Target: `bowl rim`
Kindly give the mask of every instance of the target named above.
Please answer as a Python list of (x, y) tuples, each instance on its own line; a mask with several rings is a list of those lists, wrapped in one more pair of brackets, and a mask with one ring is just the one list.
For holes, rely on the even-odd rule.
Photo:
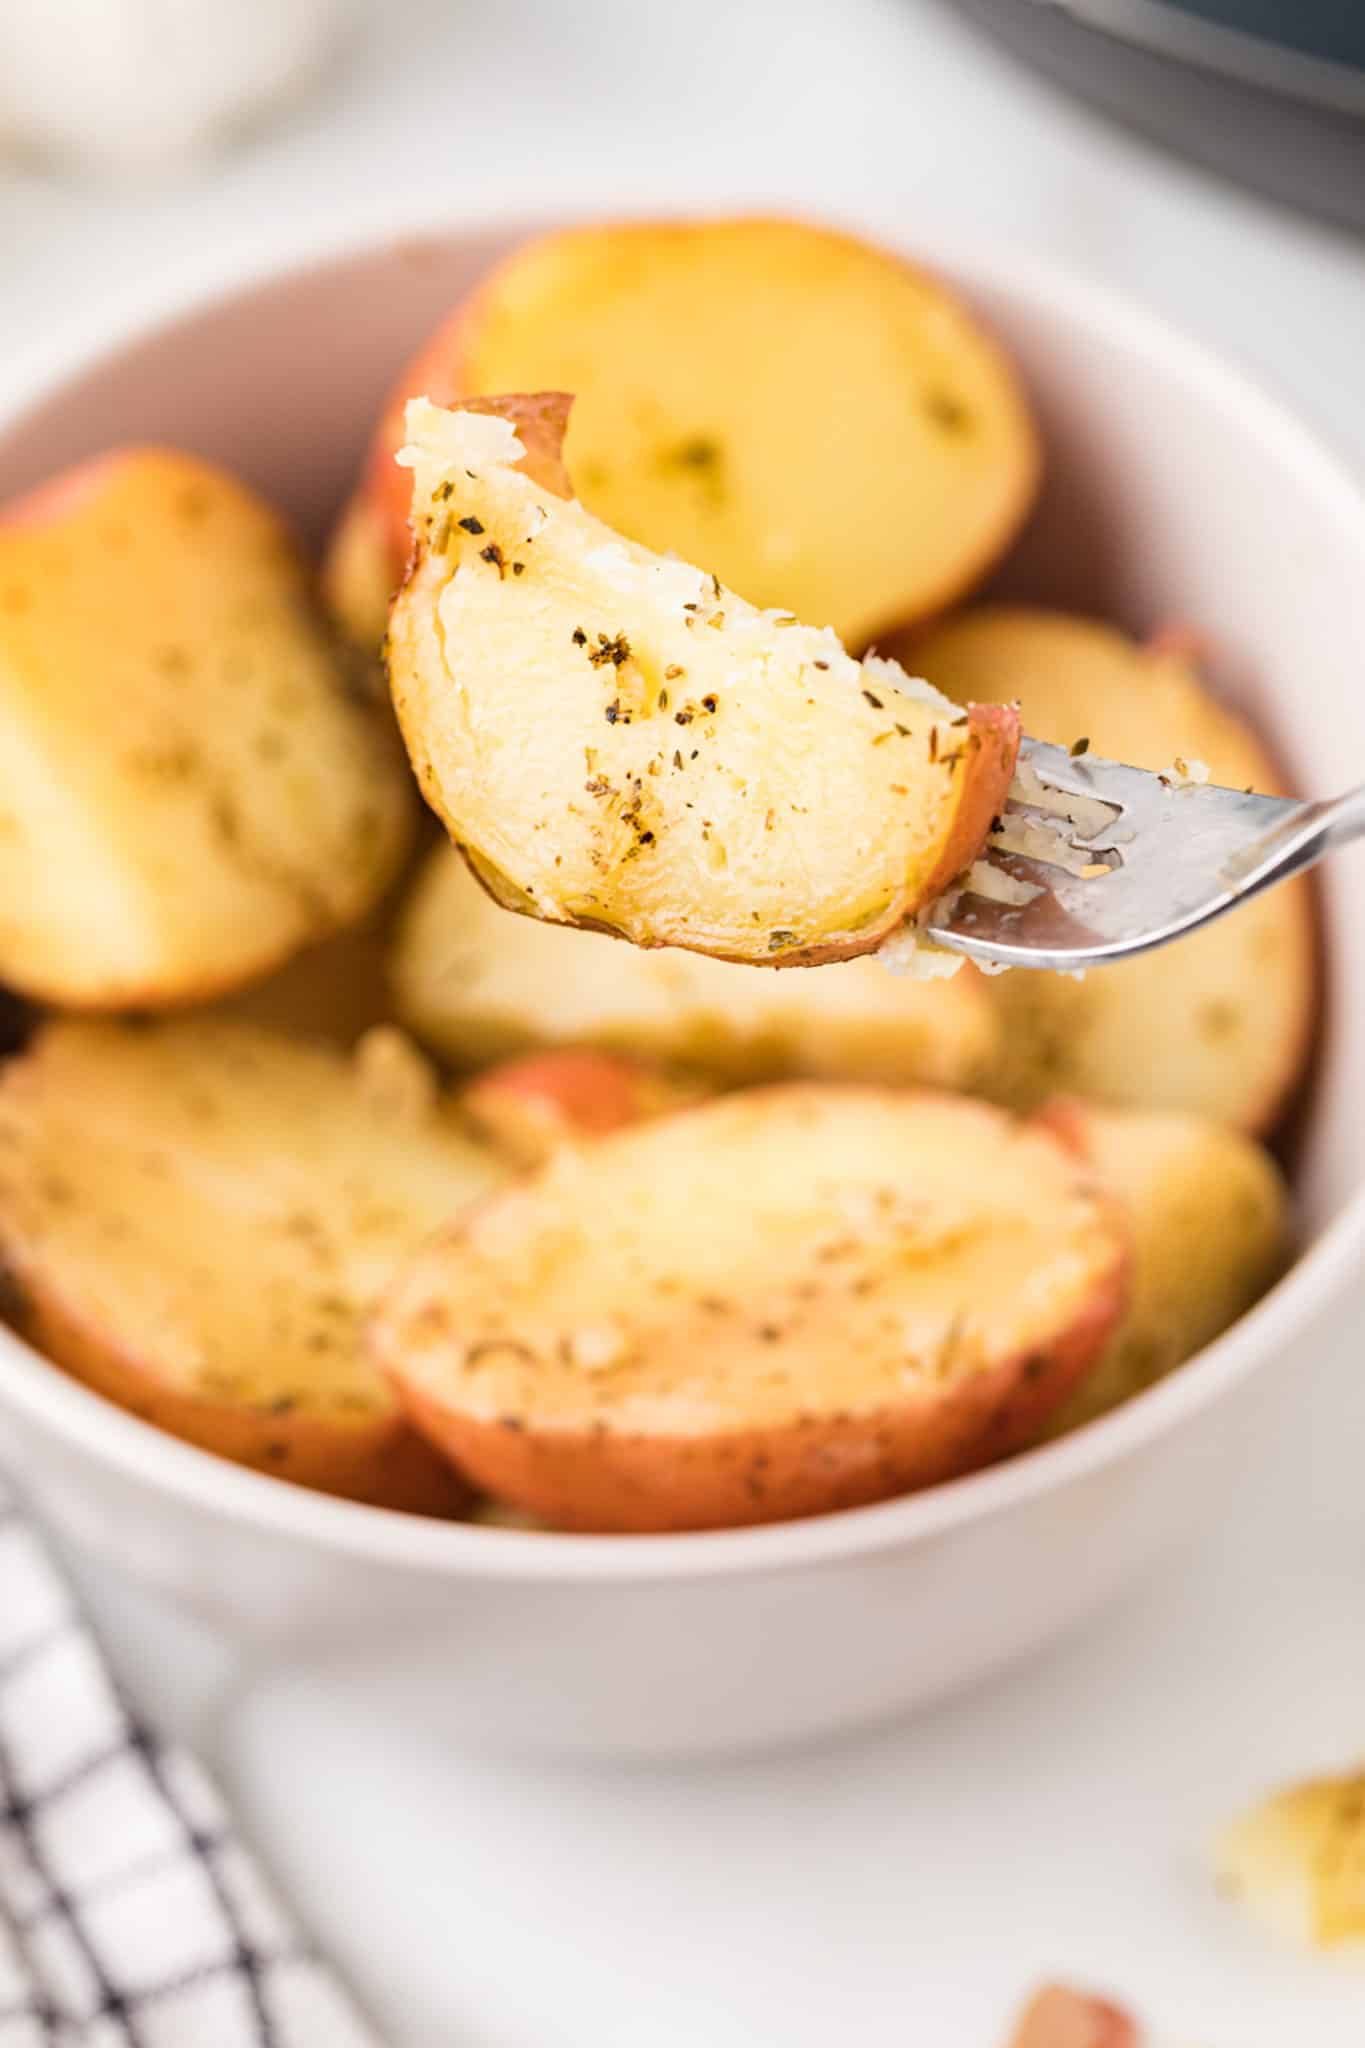
[[(1275, 1287), (1230, 1329), (1162, 1381), (1074, 1433), (953, 1481), (873, 1505), (756, 1527), (655, 1535), (578, 1535), (510, 1529), (410, 1515), (312, 1491), (238, 1465), (167, 1434), (85, 1387), (11, 1332), (0, 1328), (0, 1403), (85, 1456), (194, 1510), (343, 1556), (434, 1575), (533, 1582), (666, 1580), (778, 1572), (906, 1547), (1001, 1513), (1114, 1465), (1199, 1412), (1299, 1335), (1365, 1264), (1364, 1180)], [(1133, 298), (1026, 247), (1002, 247), (976, 235), (916, 233), (911, 246), (887, 224), (801, 210), (803, 217), (875, 238), (979, 291), (996, 291), (1084, 328), (1106, 345), (1141, 354), (1249, 436), (1273, 448), (1302, 490), (1319, 498), (1337, 521), (1355, 529), (1365, 566), (1365, 495), (1348, 466), (1266, 381)], [(493, 242), (561, 224), (531, 208), (490, 208), (468, 218), (382, 213), (342, 233), (295, 235), (235, 262), (221, 256), (158, 293), (134, 286), (101, 320), (101, 340), (93, 346), (75, 323), (14, 359), (0, 386), (0, 431), (120, 353), (258, 291), (400, 249), (464, 240)], [(702, 206), (678, 212), (695, 219), (736, 210)], [(607, 217), (630, 218), (632, 209), (614, 208)]]

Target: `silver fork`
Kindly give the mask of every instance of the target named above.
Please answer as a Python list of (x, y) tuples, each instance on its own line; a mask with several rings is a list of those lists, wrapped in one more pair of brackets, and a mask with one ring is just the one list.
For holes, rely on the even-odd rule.
[(946, 902), (941, 918), (926, 927), (929, 939), (984, 963), (1065, 971), (1098, 967), (1158, 947), (1218, 917), (1264, 889), (1313, 865), (1330, 849), (1365, 835), (1365, 786), (1332, 801), (1308, 803), (1257, 795), (1150, 773), (1026, 738), (1021, 744), (1014, 790), (985, 851), (986, 864), (1037, 893), (1025, 903), (999, 901), (968, 889)]

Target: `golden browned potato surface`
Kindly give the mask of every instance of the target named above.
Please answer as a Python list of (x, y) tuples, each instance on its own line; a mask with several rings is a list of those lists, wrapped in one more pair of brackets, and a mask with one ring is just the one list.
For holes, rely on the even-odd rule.
[(1040, 467), (1036, 434), (1014, 370), (962, 301), (930, 274), (865, 241), (794, 220), (737, 219), (593, 225), (534, 238), (501, 264), (405, 369), (378, 427), (366, 471), (333, 545), (329, 577), (341, 614), (367, 639), (382, 632), (382, 596), (397, 584), (407, 552), (407, 494), (394, 469), (407, 399), (425, 395), (445, 404), (472, 394), (553, 389), (576, 394), (567, 454), (583, 502), (609, 525), (648, 547), (694, 560), (758, 605), (781, 605), (857, 644), (956, 599), (1004, 549), (1031, 503)]
[(203, 1447), (302, 1483), (387, 1505), (438, 1510), (458, 1505), (464, 1488), (412, 1432), (360, 1340), (366, 1314), (394, 1271), (425, 1237), (504, 1177), (498, 1163), (417, 1099), (408, 1113), (338, 1053), (303, 1045), (236, 1021), (205, 1016), (158, 1024), (53, 1022), (0, 1079), (0, 1252), (18, 1327), (59, 1363), (120, 1404)]
[(365, 912), (395, 873), (409, 834), (414, 804), (385, 708), (354, 695), (314, 600), (306, 567), (275, 513), (227, 474), (191, 456), (156, 448), (118, 451), (54, 482), (0, 514), (0, 978), (37, 999), (78, 1008), (154, 1007), (196, 1001), (246, 982)]
[(1282, 1175), (1265, 1148), (1241, 1134), (1187, 1113), (1111, 1109), (1070, 1101), (1045, 1112), (1049, 1125), (1076, 1148), (1125, 1207), (1132, 1234), (1131, 1293), (1125, 1316), (1099, 1361), (1049, 1424), (1049, 1433), (1063, 1433), (1119, 1404), (1158, 1380), (1235, 1323), (1282, 1273), (1289, 1249), (1288, 1194)]
[(395, 706), (423, 792), (488, 888), (504, 905), (552, 922), (603, 928), (643, 946), (670, 945), (765, 966), (809, 965), (866, 952), (939, 896), (976, 854), (1009, 785), (1017, 743), (1017, 715), (998, 706), (958, 712), (887, 661), (854, 661), (831, 635), (755, 609), (698, 569), (626, 542), (580, 506), (547, 492), (517, 467), (525, 448), (508, 420), (415, 402), (409, 410), (417, 552), (390, 619), (388, 662)]
[(490, 1494), (566, 1527), (611, 1530), (704, 1527), (784, 1518), (867, 1502), (971, 1469), (1025, 1442), (1095, 1359), (1122, 1309), (1127, 1246), (1117, 1211), (1052, 1135), (964, 1098), (808, 1083), (743, 1092), (558, 1154), (408, 1263), (386, 1295), (375, 1325), (375, 1352), (418, 1424)]

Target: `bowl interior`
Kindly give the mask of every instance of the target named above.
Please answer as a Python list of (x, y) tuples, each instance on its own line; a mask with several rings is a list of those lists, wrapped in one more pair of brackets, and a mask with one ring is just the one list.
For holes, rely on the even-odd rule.
[[(1365, 696), (1359, 673), (1365, 638), (1365, 504), (1344, 474), (1272, 399), (1157, 320), (1045, 268), (952, 250), (941, 261), (1004, 339), (1031, 386), (1043, 423), (1048, 465), (1042, 504), (997, 583), (1003, 591), (1105, 613), (1139, 631), (1180, 620), (1210, 635), (1217, 686), (1249, 706), (1274, 738), (1297, 788), (1326, 795), (1365, 775)], [(316, 264), (231, 294), (102, 358), (0, 429), (0, 500), (96, 450), (131, 439), (179, 443), (229, 465), (279, 504), (311, 542), (318, 543), (354, 475), (370, 419), (405, 355), (510, 240), (506, 234), (462, 234), (392, 244)], [(1306, 1236), (1341, 1211), (1362, 1178), (1353, 1125), (1365, 1095), (1365, 1035), (1349, 1021), (1365, 1014), (1365, 921), (1349, 910), (1365, 884), (1365, 850), (1336, 857), (1321, 890), (1331, 968), (1318, 1067), (1296, 1169)]]

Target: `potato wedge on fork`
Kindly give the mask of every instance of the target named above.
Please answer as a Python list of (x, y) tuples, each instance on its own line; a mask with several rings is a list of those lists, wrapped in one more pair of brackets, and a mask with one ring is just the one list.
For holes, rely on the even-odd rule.
[(400, 458), (414, 471), (414, 561), (392, 610), (386, 655), (397, 714), (424, 793), (486, 887), (504, 906), (547, 920), (754, 964), (803, 967), (867, 953), (941, 895), (976, 856), (1010, 786), (1020, 722), (1009, 707), (960, 708), (875, 655), (857, 662), (830, 632), (751, 605), (700, 569), (632, 543), (525, 473), (528, 443), (517, 431), (532, 405), (543, 428), (545, 397), (450, 412), (418, 399), (408, 407), (409, 444)]

